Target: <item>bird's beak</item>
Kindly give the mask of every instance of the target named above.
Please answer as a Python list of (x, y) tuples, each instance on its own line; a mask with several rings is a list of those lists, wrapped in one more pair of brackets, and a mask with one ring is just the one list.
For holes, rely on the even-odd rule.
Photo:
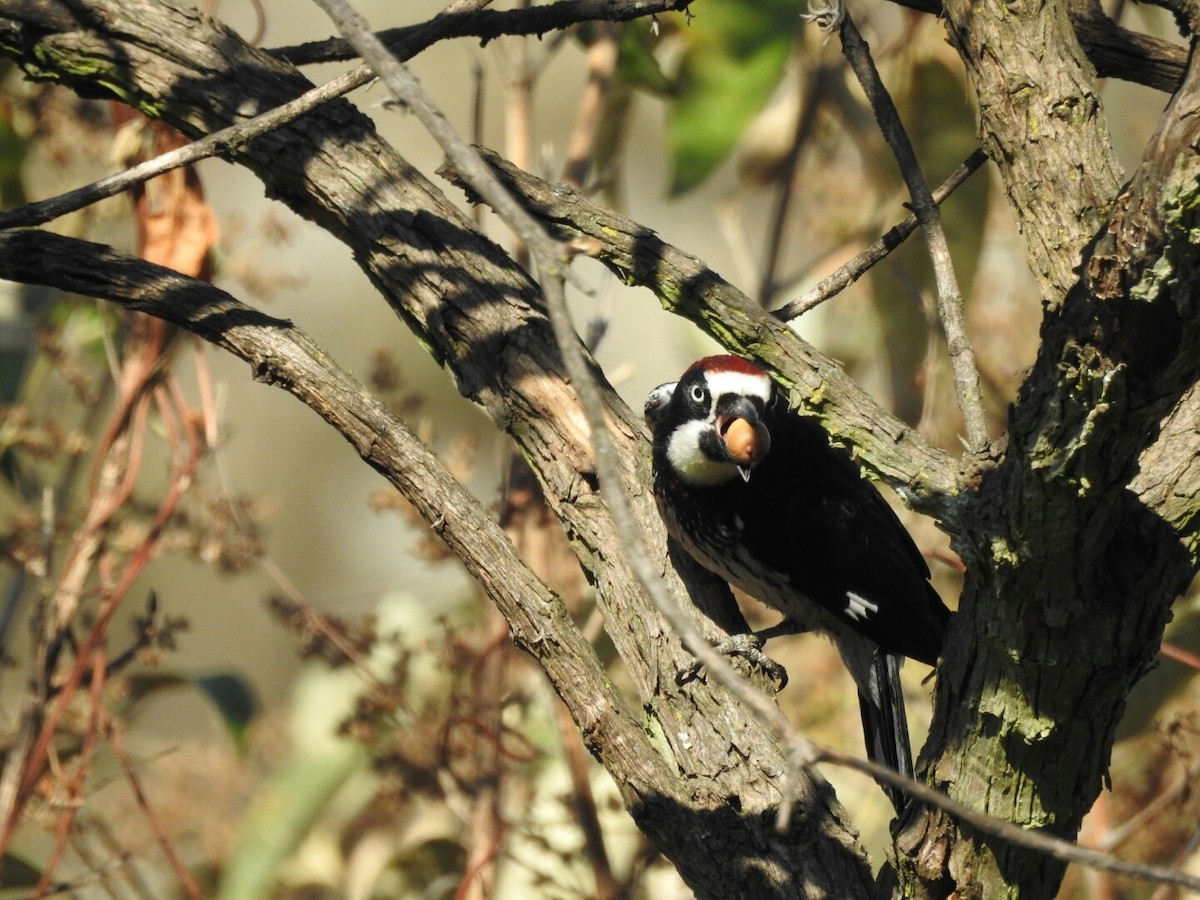
[(727, 455), (736, 465), (744, 481), (748, 481), (753, 467), (769, 452), (771, 440), (769, 431), (752, 404), (744, 400), (738, 400), (728, 405), (717, 414), (715, 425)]

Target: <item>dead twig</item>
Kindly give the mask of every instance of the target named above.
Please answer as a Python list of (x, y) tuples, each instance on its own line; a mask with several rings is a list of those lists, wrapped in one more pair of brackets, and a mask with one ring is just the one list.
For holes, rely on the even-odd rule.
[(844, 54), (867, 96), (884, 137), (893, 152), (912, 199), (912, 208), (926, 238), (937, 286), (938, 311), (946, 337), (958, 402), (963, 419), (968, 450), (982, 452), (988, 440), (978, 367), (966, 330), (962, 298), (938, 207), (921, 171), (919, 162), (893, 102), (878, 73), (866, 42), (841, 4), (842, 0), (832, 0), (833, 6), (815, 8), (812, 14), (824, 30), (837, 30), (840, 35)]
[[(293, 121), (321, 105), (367, 84), (376, 77), (372, 67), (363, 65), (265, 113), (220, 130), (126, 170), (71, 191), (0, 213), (0, 229), (39, 225), (128, 190), (155, 177), (212, 156), (235, 156), (240, 146)], [(546, 6), (494, 14), (477, 27), (472, 24), (488, 0), (458, 0), (429, 21), (407, 29), (390, 46), (400, 59), (409, 59), (446, 36), (495, 36), (501, 34), (539, 34), (596, 19), (622, 21), (685, 8), (686, 4), (673, 0), (614, 2), (610, 0), (565, 0)], [(293, 47), (276, 52), (285, 58)]]
[[(919, 225), (917, 215), (910, 214), (849, 261), (833, 272), (804, 294), (772, 312), (779, 320), (789, 321), (800, 316), (837, 295), (851, 285), (903, 243)], [(933, 201), (939, 205), (987, 161), (986, 153), (981, 148), (975, 150), (932, 193)]]

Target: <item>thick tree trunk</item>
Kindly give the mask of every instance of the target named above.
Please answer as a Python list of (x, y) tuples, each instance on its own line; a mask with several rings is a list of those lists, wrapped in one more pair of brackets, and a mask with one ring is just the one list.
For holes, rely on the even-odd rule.
[[(1193, 386), (1200, 369), (1194, 229), (1200, 186), (1198, 78), (1194, 59), (1133, 181), (1121, 192), (1092, 73), (1075, 42), (1062, 6), (949, 2), (945, 6), (952, 40), (964, 56), (979, 96), (981, 132), (998, 165), (1047, 305), (1040, 353), (1011, 417), (1005, 454), (974, 494), (956, 544), (970, 573), (940, 673), (934, 721), (924, 759), (926, 779), (962, 802), (1004, 819), (1072, 839), (1102, 786), (1116, 729), (1130, 688), (1155, 659), (1172, 600), (1184, 590), (1196, 569), (1197, 476), (1194, 470), (1196, 398)], [(937, 814), (898, 841), (908, 896), (942, 896), (951, 888), (964, 896), (1053, 897), (1064, 863), (994, 842)]]

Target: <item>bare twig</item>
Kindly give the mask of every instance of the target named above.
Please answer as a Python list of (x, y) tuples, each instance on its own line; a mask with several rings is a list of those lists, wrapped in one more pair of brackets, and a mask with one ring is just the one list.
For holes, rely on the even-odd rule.
[[(472, 106), (471, 125), (472, 139), (475, 144), (484, 144), (485, 104), (484, 106), (485, 88), (484, 70), (480, 60), (476, 57), (472, 61)], [(482, 232), (485, 209), (478, 207), (472, 210), (472, 220), (476, 228)]]
[(1095, 844), (1099, 850), (1111, 852), (1144, 827), (1149, 821), (1166, 807), (1179, 799), (1183, 795), (1193, 789), (1193, 782), (1200, 777), (1200, 761), (1195, 761), (1172, 783), (1164, 789), (1121, 825), (1108, 829)]
[[(523, 169), (532, 169), (534, 136), (533, 113), (534, 77), (530, 60), (530, 42), (526, 36), (511, 36), (494, 42), (495, 57), (498, 63), (503, 94), (503, 149), (506, 156)], [(530, 249), (524, 242), (517, 242), (510, 252), (514, 260), (522, 269), (530, 270)]]
[(962, 822), (1017, 846), (1040, 852), (1066, 863), (1075, 863), (1091, 869), (1154, 883), (1182, 887), (1194, 892), (1200, 892), (1200, 877), (1167, 867), (1126, 861), (1101, 851), (1083, 847), (1055, 836), (1045, 831), (1025, 827), (999, 819), (966, 806), (928, 785), (912, 780), (874, 762), (835, 749), (813, 744), (810, 764), (828, 763), (857, 771), (879, 781), (902, 789), (917, 801), (940, 808)]
[(105, 681), (106, 660), (105, 649), (101, 648), (93, 656), (89, 697), (91, 709), (89, 720), (78, 755), (71, 764), (72, 772), (59, 787), (58, 802), (61, 808), (55, 826), (55, 836), (54, 845), (43, 868), (42, 874), (34, 892), (35, 897), (44, 896), (54, 884), (54, 876), (64, 856), (75, 821), (76, 814), (82, 804), (85, 784), (102, 730), (103, 718), (103, 703), (102, 694)]
[(802, 151), (812, 130), (825, 77), (821, 62), (806, 79), (801, 71), (796, 78), (801, 82), (799, 108), (787, 154), (779, 168), (777, 192), (767, 232), (767, 251), (757, 292), (757, 301), (765, 308), (771, 306), (779, 286), (778, 267), (784, 241), (785, 227), (795, 190), (797, 170)]
[[(239, 146), (297, 119), (322, 104), (335, 99), (369, 83), (376, 76), (370, 66), (363, 65), (265, 113), (213, 133), (176, 150), (170, 151), (129, 169), (77, 189), (0, 213), (0, 229), (39, 225), (125, 191), (162, 174), (212, 156), (233, 156)], [(407, 28), (392, 46), (398, 58), (408, 59), (446, 36), (493, 36), (505, 33), (539, 33), (595, 18), (622, 21), (685, 7), (676, 0), (658, 0), (648, 3), (615, 2), (611, 0), (567, 0), (545, 7), (536, 7), (537, 15), (513, 17), (500, 13), (486, 20), (488, 26), (471, 28), (472, 17), (490, 0), (458, 0), (425, 23)]]
[[(84, 581), (93, 564), (99, 567), (104, 588), (94, 621), (76, 650), (74, 660), (44, 713), (29, 719), (29, 736), (22, 731), (22, 746), (6, 760), (5, 783), (10, 783), (9, 767), (20, 766), (5, 799), (0, 830), (0, 855), (9, 846), (23, 810), (32, 795), (48, 759), (57, 729), (87, 672), (94, 670), (99, 659), (99, 675), (93, 674), (90, 687), (96, 692), (105, 671), (105, 649), (109, 626), (118, 609), (151, 558), (166, 527), (193, 478), (202, 453), (202, 444), (196, 434), (189, 433), (186, 451), (181, 444), (172, 461), (171, 478), (158, 509), (140, 545), (125, 562), (118, 578), (105, 571), (112, 561), (101, 555), (101, 534), (120, 504), (116, 498), (127, 496), (133, 482), (120, 473), (137, 468), (136, 456), (120, 461), (129, 469), (124, 469), (115, 459), (101, 467), (107, 472), (100, 477), (102, 488), (92, 495), (88, 518), (72, 559), (71, 584), (62, 601), (76, 609)], [(57, 623), (47, 621), (40, 644), (46, 647), (38, 661), (39, 692), (44, 701), (50, 698), (48, 681), (56, 654), (74, 611)], [(190, 432), (199, 426), (196, 419), (184, 413), (178, 419)], [(109, 445), (105, 453), (111, 458), (122, 440)], [(60, 605), (51, 614), (64, 615), (64, 607)], [(62, 594), (64, 574), (57, 593)]]
[(147, 822), (161, 850), (168, 861), (182, 889), (190, 900), (203, 900), (203, 892), (174, 847), (160, 819), (151, 806), (136, 772), (135, 767), (124, 745), (120, 730), (114, 723), (109, 722), (107, 730), (108, 742), (121, 765), (137, 804), (143, 816)]
[[(481, 10), (470, 14), (450, 6), (438, 18), (442, 37), (478, 37), (484, 42), (505, 35), (541, 35), (562, 30), (581, 23), (601, 21), (624, 22), (672, 11), (686, 11), (690, 0), (560, 0), (544, 5), (525, 5), (509, 10)], [(360, 55), (345, 38), (331, 39), (268, 51), (297, 65), (352, 59)], [(401, 60), (410, 57), (407, 48), (414, 35), (424, 24), (384, 30), (377, 33), (377, 37)]]
[[(1182, 866), (1195, 854), (1200, 845), (1200, 827), (1196, 827), (1192, 832), (1188, 840), (1180, 851), (1175, 854), (1174, 861), (1176, 865)], [(1149, 900), (1169, 900), (1173, 892), (1170, 889), (1171, 885), (1161, 883)]]
[(587, 753), (569, 710), (563, 703), (556, 703), (556, 723), (572, 787), (568, 803), (574, 809), (577, 823), (582, 833), (584, 852), (595, 882), (594, 888), (596, 900), (615, 900), (625, 895), (622, 886), (613, 873), (605, 843), (597, 806), (589, 777)]
[(222, 129), (175, 150), (167, 152), (126, 170), (71, 191), (0, 213), (0, 229), (39, 225), (130, 189), (162, 174), (212, 156), (230, 156), (236, 147), (292, 121), (323, 103), (341, 96), (369, 82), (374, 75), (364, 66), (309, 91), (289, 102), (239, 124)]
[[(494, 895), (497, 878), (497, 859), (509, 826), (504, 815), (505, 762), (510, 758), (505, 748), (504, 700), (507, 689), (505, 652), (510, 646), (507, 623), (495, 606), (490, 605), (483, 645), (472, 663), (472, 676), (470, 690), (472, 747), (471, 752), (472, 777), (468, 783), (468, 855), (465, 874), (455, 895), (456, 900), (483, 900)], [(447, 719), (447, 735), (454, 719)]]
[(869, 100), (882, 132), (896, 159), (912, 199), (912, 208), (924, 233), (929, 249), (937, 288), (938, 310), (946, 336), (959, 406), (963, 418), (968, 448), (974, 452), (982, 451), (988, 440), (978, 369), (966, 330), (962, 300), (939, 210), (921, 171), (919, 162), (892, 100), (880, 78), (867, 45), (850, 17), (840, 8), (835, 24), (839, 29), (844, 53)]
[[(825, 278), (805, 294), (774, 311), (774, 315), (781, 320), (787, 321), (798, 317), (835, 296), (855, 282), (872, 267), (886, 257), (906, 240), (919, 225), (916, 214), (910, 214), (852, 259)], [(975, 149), (932, 194), (935, 203), (940, 204), (988, 160), (986, 154), (982, 149)]]
[[(365, 61), (406, 109), (413, 113), (444, 150), (453, 165), (497, 214), (507, 223), (530, 248), (543, 275), (572, 278), (565, 266), (567, 254), (512, 197), (502, 186), (474, 148), (463, 140), (411, 73), (368, 28), (365, 21), (343, 0), (316, 0), (317, 4), (328, 14)], [(574, 279), (580, 290), (588, 291), (586, 284)]]
[(1200, 671), (1200, 655), (1191, 652), (1178, 645), (1168, 641), (1164, 641), (1161, 646), (1161, 652), (1163, 656), (1174, 660), (1196, 671)]

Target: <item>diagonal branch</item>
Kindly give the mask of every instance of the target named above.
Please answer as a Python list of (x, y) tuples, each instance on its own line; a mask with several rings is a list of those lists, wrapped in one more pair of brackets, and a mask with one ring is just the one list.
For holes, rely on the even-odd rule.
[[(910, 214), (852, 259), (840, 267), (800, 297), (773, 311), (777, 318), (787, 322), (798, 317), (830, 299), (851, 285), (903, 243), (919, 227), (916, 214)], [(935, 203), (940, 204), (984, 164), (988, 157), (981, 149), (977, 149), (961, 163), (942, 184), (931, 192)]]
[(699, 661), (782, 743), (790, 756), (812, 757), (812, 747), (791, 726), (775, 702), (736, 672), (728, 658), (718, 652), (670, 593), (652, 558), (646, 535), (637, 520), (620, 469), (601, 390), (570, 317), (565, 298), (566, 260), (565, 247), (557, 243), (505, 187), (477, 150), (464, 142), (401, 63), (367, 30), (365, 21), (343, 0), (316, 0), (363, 58), (377, 72), (397, 98), (413, 111), (443, 148), (458, 174), (515, 230), (532, 253), (537, 266), (556, 341), (588, 425), (603, 500), (619, 533), (627, 539), (619, 550), (659, 612)]
[(399, 490), (439, 534), (508, 619), (514, 642), (534, 655), (555, 684), (573, 684), (577, 689), (564, 697), (583, 730), (610, 733), (616, 739), (598, 748), (620, 756), (614, 763), (645, 785), (671, 782), (640, 724), (625, 712), (625, 704), (561, 602), (526, 565), (492, 515), (444, 467), (440, 461), (388, 407), (323, 352), (308, 335), (285, 320), (274, 318), (244, 305), (215, 287), (98, 245), (36, 231), (22, 231), (0, 235), (0, 276), (28, 283), (47, 283), (64, 290), (99, 297), (171, 322), (249, 362), (254, 379), (280, 387), (305, 403), (341, 434), (367, 462)]
[[(541, 35), (587, 22), (624, 22), (672, 11), (685, 11), (691, 0), (562, 0), (544, 5), (527, 6), (510, 10), (480, 10), (467, 14), (450, 8), (439, 16), (441, 38), (478, 37), (485, 43), (494, 38), (506, 35)], [(330, 39), (274, 49), (270, 53), (295, 65), (348, 60), (361, 56), (346, 38)], [(414, 25), (383, 30), (377, 33), (377, 38), (400, 59), (407, 58), (406, 48), (423, 25)]]
[[(161, 317), (248, 361), (254, 378), (287, 390), (319, 414), (407, 498), (450, 547), (509, 621), (514, 642), (537, 659), (568, 706), (591, 752), (613, 773), (635, 817), (672, 818), (679, 840), (694, 845), (701, 832), (722, 827), (698, 808), (689, 794), (695, 786), (681, 783), (673, 766), (642, 724), (626, 712), (626, 705), (561, 602), (527, 567), (488, 511), (446, 472), (439, 461), (384, 404), (331, 360), (300, 329), (244, 305), (217, 288), (92, 243), (37, 231), (21, 231), (0, 235), (0, 278), (52, 286), (117, 302), (130, 309)], [(829, 810), (806, 798), (806, 816), (786, 832), (779, 854), (799, 854), (794, 877), (827, 895), (838, 884), (844, 896), (865, 896), (869, 877), (862, 858), (837, 849)], [(712, 871), (700, 883), (720, 884), (738, 864), (738, 857), (706, 855)], [(747, 811), (740, 807), (730, 819), (772, 834), (774, 817), (757, 813), (746, 823)], [(729, 739), (743, 747), (749, 725), (742, 713), (731, 719), (741, 733)], [(755, 854), (755, 868), (771, 864), (765, 850)], [(697, 725), (675, 724), (694, 736)], [(680, 871), (696, 878), (695, 867)]]
[[(914, 508), (939, 515), (951, 531), (957, 522), (953, 496), (956, 492), (956, 476), (950, 456), (926, 443), (918, 434), (880, 408), (839, 366), (816, 350), (696, 258), (663, 241), (649, 229), (592, 202), (565, 185), (552, 185), (515, 167), (486, 150), (485, 157), (511, 191), (561, 239), (599, 259), (627, 283), (650, 288), (668, 310), (690, 319), (728, 348), (761, 359), (792, 393), (793, 400), (818, 414), (828, 433), (855, 448), (862, 461), (903, 495)], [(458, 182), (458, 175), (447, 167), (441, 173)]]
[[(785, 895), (783, 885), (805, 884), (813, 893), (856, 885), (842, 894), (865, 895), (870, 877), (864, 853), (830, 787), (820, 778), (802, 778), (804, 817), (797, 817), (783, 841), (775, 837), (774, 812), (781, 798), (777, 776), (787, 766), (778, 746), (714, 678), (678, 685), (674, 675), (692, 661), (676, 632), (665, 624), (615, 549), (625, 541), (598, 499), (594, 459), (579, 406), (562, 364), (537, 287), (503, 250), (476, 233), (461, 212), (375, 132), (372, 122), (343, 100), (321, 105), (303, 120), (234, 147), (234, 159), (260, 176), (270, 194), (346, 243), (383, 298), (456, 379), (459, 389), (511, 436), (538, 475), (550, 506), (572, 536), (572, 545), (594, 584), (598, 606), (655, 738), (654, 754), (667, 768), (624, 768), (620, 730), (605, 729), (603, 709), (581, 723), (589, 748), (611, 773), (637, 823), (702, 894), (727, 890), (731, 876), (753, 896)], [(52, 76), (94, 96), (98, 85), (195, 136), (216, 130), (292, 100), (311, 87), (293, 68), (249, 47), (234, 33), (170, 0), (81, 0), (69, 10), (82, 20), (63, 29), (53, 13), (31, 25), (0, 9), (0, 47), (36, 78)], [(645, 487), (649, 467), (642, 424), (607, 384), (601, 396), (619, 448), (620, 479), (632, 490), (639, 526), (654, 538), (656, 558), (676, 597), (688, 596), (681, 577), (667, 562), (664, 531)], [(702, 587), (694, 595), (730, 604), (729, 594)], [(556, 682), (561, 693), (576, 691), (570, 679)]]
[[(240, 146), (300, 118), (322, 104), (342, 96), (370, 82), (376, 76), (371, 66), (363, 65), (248, 120), (221, 129), (129, 169), (77, 189), (0, 213), (0, 229), (42, 224), (132, 188), (162, 174), (209, 157), (233, 155)], [(491, 0), (456, 0), (443, 11), (426, 22), (389, 32), (388, 42), (393, 54), (401, 60), (408, 60), (441, 39), (457, 36), (493, 37), (502, 34), (540, 34), (552, 28), (563, 28), (595, 19), (621, 21), (687, 7), (676, 0), (630, 3), (619, 0), (564, 0), (547, 6), (507, 13), (490, 12), (480, 19), (481, 7)], [(288, 49), (274, 52), (288, 59)]]
[(954, 378), (956, 394), (965, 429), (968, 449), (974, 453), (983, 452), (988, 440), (978, 367), (967, 333), (963, 311), (963, 302), (938, 206), (922, 173), (919, 162), (895, 106), (880, 77), (867, 45), (847, 12), (838, 7), (841, 13), (838, 22), (843, 51), (868, 99), (887, 143), (892, 150), (912, 200), (912, 207), (926, 239), (935, 277), (938, 313), (945, 335)]

